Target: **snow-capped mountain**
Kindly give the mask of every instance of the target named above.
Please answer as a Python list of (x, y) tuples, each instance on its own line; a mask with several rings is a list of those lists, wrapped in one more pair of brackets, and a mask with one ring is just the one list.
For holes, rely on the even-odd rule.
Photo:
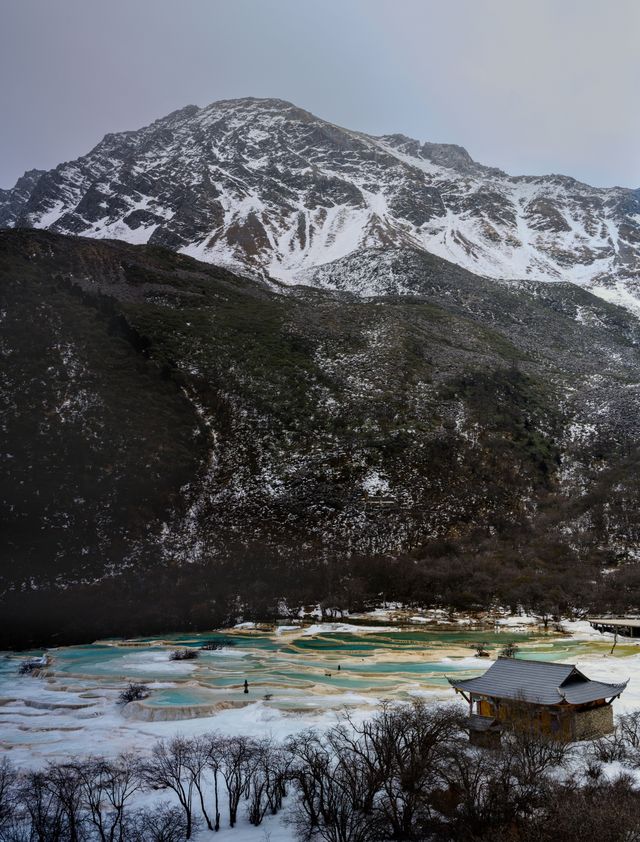
[(334, 125), (282, 100), (249, 98), (218, 102), (203, 108), (188, 106), (140, 130), (107, 135), (89, 154), (47, 172), (29, 170), (11, 190), (0, 191), (0, 227), (28, 226), (98, 238), (117, 238), (128, 242), (160, 244), (209, 262), (269, 275), (290, 283), (315, 281), (313, 269), (363, 249), (389, 246), (418, 248), (448, 259), (478, 274), (497, 279), (564, 280), (583, 285), (607, 299), (640, 310), (640, 190), (590, 187), (566, 176), (513, 176), (477, 163), (460, 146), (418, 142), (402, 135), (375, 137)]

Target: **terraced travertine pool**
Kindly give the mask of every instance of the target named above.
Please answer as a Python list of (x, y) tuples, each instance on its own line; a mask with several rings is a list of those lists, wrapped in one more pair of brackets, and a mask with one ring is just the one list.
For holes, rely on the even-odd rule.
[[(299, 628), (238, 629), (200, 634), (102, 641), (87, 645), (56, 648), (47, 652), (48, 663), (39, 676), (19, 676), (17, 667), (26, 654), (4, 653), (0, 657), (0, 747), (31, 746), (32, 751), (93, 735), (130, 734), (167, 723), (182, 722), (212, 718), (249, 709), (273, 722), (281, 716), (320, 717), (345, 706), (368, 709), (383, 699), (407, 699), (417, 695), (449, 696), (448, 675), (474, 675), (488, 667), (489, 659), (474, 658), (475, 646), (482, 641), (493, 655), (508, 642), (516, 642), (521, 657), (570, 662), (606, 656), (612, 643), (592, 635), (573, 636), (545, 635), (538, 631), (425, 627), (350, 627), (325, 625)], [(117, 704), (118, 693), (131, 680), (149, 686), (149, 698), (123, 707)], [(176, 647), (199, 649), (197, 660), (171, 661), (169, 655)], [(625, 657), (639, 653), (637, 644), (618, 643), (615, 661), (624, 667)], [(222, 644), (222, 650), (200, 650), (205, 643)], [(245, 679), (250, 692), (242, 692)]]
[[(275, 707), (285, 704), (289, 709), (297, 700), (302, 708), (321, 703), (325, 705), (349, 692), (399, 699), (417, 690), (447, 686), (447, 674), (473, 673), (484, 668), (486, 660), (474, 658), (474, 647), (482, 641), (493, 652), (513, 640), (519, 647), (521, 656), (545, 660), (573, 659), (599, 648), (596, 642), (509, 631), (443, 631), (436, 629), (361, 630), (352, 632), (308, 631), (304, 629), (267, 632), (244, 630), (119, 641), (107, 641), (50, 650), (44, 686), (92, 689), (111, 689), (132, 681), (161, 686), (153, 689), (145, 707), (191, 706), (242, 703), (260, 698)], [(16, 680), (16, 658), (9, 655), (0, 661), (0, 698), (11, 692)], [(225, 646), (219, 651), (199, 651), (198, 660), (175, 662), (168, 658), (175, 647), (200, 649), (207, 642)], [(249, 700), (243, 690), (245, 678), (249, 685)]]

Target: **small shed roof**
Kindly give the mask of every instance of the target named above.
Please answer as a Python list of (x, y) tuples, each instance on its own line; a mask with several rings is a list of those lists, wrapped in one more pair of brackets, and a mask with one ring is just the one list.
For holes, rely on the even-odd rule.
[(468, 725), (471, 730), (478, 732), (484, 732), (494, 730), (501, 730), (501, 725), (495, 718), (482, 716), (480, 715), (474, 714), (469, 717)]
[(475, 678), (461, 680), (449, 679), (450, 683), (456, 690), (498, 698), (518, 700), (541, 705), (574, 704), (582, 704), (602, 699), (613, 698), (621, 694), (628, 683), (611, 684), (590, 680), (573, 665), (544, 662), (515, 658), (499, 657), (484, 674)]

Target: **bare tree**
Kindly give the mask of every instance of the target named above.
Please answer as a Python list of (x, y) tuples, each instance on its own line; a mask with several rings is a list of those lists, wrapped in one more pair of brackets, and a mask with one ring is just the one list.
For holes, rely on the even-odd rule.
[(537, 811), (519, 828), (519, 839), (523, 842), (584, 842), (588, 840), (606, 840), (630, 842), (640, 842), (640, 795), (632, 776), (621, 775), (613, 780), (601, 778), (584, 786), (579, 784), (574, 776), (562, 784), (556, 783), (549, 791), (544, 808)]
[(367, 767), (355, 758), (335, 751), (340, 739), (340, 731), (336, 729), (329, 739), (312, 731), (303, 734), (291, 740), (288, 745), (294, 756), (292, 776), (298, 790), (300, 811), (294, 819), (298, 832), (303, 839), (308, 840), (318, 837), (326, 842), (366, 842), (376, 837), (374, 823), (376, 818), (363, 807), (367, 799), (367, 787), (362, 785), (368, 774)]
[(420, 700), (407, 705), (397, 706), (384, 705), (377, 716), (357, 727), (352, 724), (352, 729), (358, 736), (357, 744), (349, 740), (350, 751), (358, 754), (369, 769), (367, 799), (368, 804), (375, 803), (380, 818), (394, 836), (402, 838), (413, 833), (417, 822), (422, 823), (429, 818), (430, 810), (428, 795), (431, 790), (442, 783), (441, 762), (449, 756), (454, 744), (458, 744), (462, 738), (461, 715), (458, 707), (442, 708), (427, 705)]
[(469, 749), (453, 752), (444, 774), (448, 784), (445, 796), (437, 803), (446, 821), (446, 838), (454, 840), (498, 839), (505, 828), (516, 825), (521, 812), (530, 809), (530, 803), (520, 790), (510, 756), (492, 752), (479, 752)]
[(283, 745), (272, 745), (269, 754), (269, 779), (267, 787), (267, 796), (270, 810), (273, 816), (282, 808), (284, 798), (286, 797), (290, 778), (290, 770), (292, 759), (291, 755)]
[(81, 842), (83, 822), (84, 818), (82, 814), (83, 788), (79, 764), (72, 762), (67, 763), (50, 764), (44, 778), (44, 784), (60, 807), (66, 821), (66, 831), (68, 842)]
[(571, 753), (571, 745), (565, 741), (527, 729), (518, 729), (507, 737), (503, 745), (503, 750), (510, 750), (516, 765), (515, 771), (521, 781), (533, 782), (553, 769), (560, 769), (566, 765)]
[(23, 776), (19, 788), (19, 801), (24, 811), (26, 822), (29, 826), (29, 839), (35, 842), (62, 842), (66, 827), (62, 807), (55, 794), (47, 785), (45, 772), (30, 772)]
[(291, 740), (288, 746), (293, 756), (292, 775), (298, 795), (300, 811), (297, 827), (304, 837), (318, 836), (328, 842), (345, 842), (349, 839), (395, 838), (400, 839), (425, 838), (433, 829), (432, 794), (445, 785), (443, 769), (453, 751), (458, 750), (463, 740), (459, 708), (455, 707), (440, 708), (417, 702), (407, 705), (383, 705), (381, 712), (368, 722), (359, 725), (346, 714), (343, 723), (321, 735), (308, 731)]
[(217, 832), (220, 828), (219, 787), (219, 777), (223, 760), (222, 752), (223, 744), (222, 738), (217, 733), (211, 733), (206, 735), (207, 747), (207, 765), (213, 776), (214, 804), (215, 815), (214, 824), (214, 830)]
[(193, 778), (189, 768), (190, 754), (190, 742), (182, 737), (175, 737), (168, 741), (159, 741), (153, 747), (151, 757), (143, 766), (143, 779), (150, 788), (167, 788), (172, 790), (176, 795), (185, 815), (186, 838), (190, 839), (193, 828)]
[(91, 758), (78, 766), (83, 790), (83, 801), (100, 842), (126, 842), (124, 817), (127, 803), (142, 786), (140, 765), (132, 754), (121, 754), (114, 762), (108, 761), (103, 758)]
[(316, 731), (308, 730), (290, 738), (287, 742), (286, 746), (292, 758), (291, 778), (295, 783), (299, 795), (298, 804), (301, 812), (297, 814), (295, 821), (301, 836), (309, 840), (320, 825), (321, 819), (321, 799), (323, 782), (330, 770), (330, 758)]
[(145, 685), (137, 683), (129, 683), (125, 689), (119, 694), (118, 702), (123, 705), (128, 704), (129, 702), (142, 700), (148, 697), (149, 693), (149, 688)]
[(249, 780), (255, 748), (254, 742), (245, 736), (232, 736), (221, 741), (220, 750), (221, 763), (220, 767), (228, 795), (230, 827), (234, 827), (237, 820), (237, 812), (241, 797), (248, 793)]
[(210, 754), (210, 747), (209, 740), (204, 737), (196, 737), (188, 741), (187, 750), (184, 755), (184, 764), (190, 776), (191, 783), (198, 795), (202, 813), (205, 819), (207, 827), (210, 831), (214, 829), (205, 807), (203, 788), (203, 775), (209, 766)]
[(194, 822), (188, 823), (184, 811), (165, 802), (153, 809), (141, 810), (130, 817), (126, 823), (126, 842), (183, 842), (189, 835), (195, 827)]
[(260, 825), (269, 809), (274, 816), (281, 807), (285, 795), (289, 768), (291, 761), (290, 755), (282, 747), (277, 745), (271, 739), (265, 739), (256, 743), (250, 772), (249, 791), (249, 808), (248, 813), (249, 821), (256, 826)]
[(18, 796), (17, 785), (18, 787), (18, 778), (17, 773), (13, 765), (6, 756), (0, 759), (0, 839), (2, 839), (3, 832), (12, 826), (15, 818)]
[(614, 637), (612, 646), (610, 651), (610, 655), (613, 655), (613, 653), (616, 647), (618, 640), (618, 632), (617, 629), (614, 633)]
[(269, 763), (269, 753), (270, 747), (269, 740), (258, 742), (255, 747), (249, 773), (248, 800), (249, 800), (248, 815), (249, 822), (256, 826), (260, 825), (268, 809), (268, 794), (270, 772)]
[(511, 641), (504, 645), (500, 651), (500, 657), (515, 658), (519, 649), (519, 648), (515, 642)]
[(195, 649), (183, 648), (172, 650), (168, 658), (173, 661), (192, 660), (199, 658), (199, 651)]
[(635, 710), (622, 715), (618, 719), (616, 729), (625, 745), (627, 750), (627, 755), (636, 767), (640, 765), (640, 710)]

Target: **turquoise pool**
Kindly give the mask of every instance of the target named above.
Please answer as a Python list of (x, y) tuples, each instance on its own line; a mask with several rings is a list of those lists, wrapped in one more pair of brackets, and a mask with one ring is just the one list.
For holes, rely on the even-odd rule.
[[(278, 630), (236, 630), (97, 642), (89, 645), (56, 648), (47, 652), (49, 661), (44, 677), (47, 689), (79, 692), (87, 699), (110, 693), (114, 696), (130, 681), (148, 685), (150, 694), (141, 707), (162, 711), (199, 715), (202, 711), (259, 700), (268, 706), (289, 710), (340, 705), (368, 698), (405, 698), (420, 691), (437, 691), (447, 686), (447, 675), (471, 675), (486, 668), (489, 660), (473, 658), (476, 644), (483, 642), (491, 652), (513, 641), (519, 646), (521, 655), (542, 660), (573, 660), (593, 651), (597, 643), (509, 630), (465, 630), (405, 626), (390, 630), (374, 628), (335, 631), (318, 629)], [(7, 653), (0, 660), (0, 700), (15, 697), (17, 668), (20, 657)], [(178, 647), (200, 648), (207, 641), (226, 644), (222, 650), (200, 651), (197, 659), (189, 661), (170, 661), (171, 651)], [(250, 692), (243, 693), (245, 679)]]

